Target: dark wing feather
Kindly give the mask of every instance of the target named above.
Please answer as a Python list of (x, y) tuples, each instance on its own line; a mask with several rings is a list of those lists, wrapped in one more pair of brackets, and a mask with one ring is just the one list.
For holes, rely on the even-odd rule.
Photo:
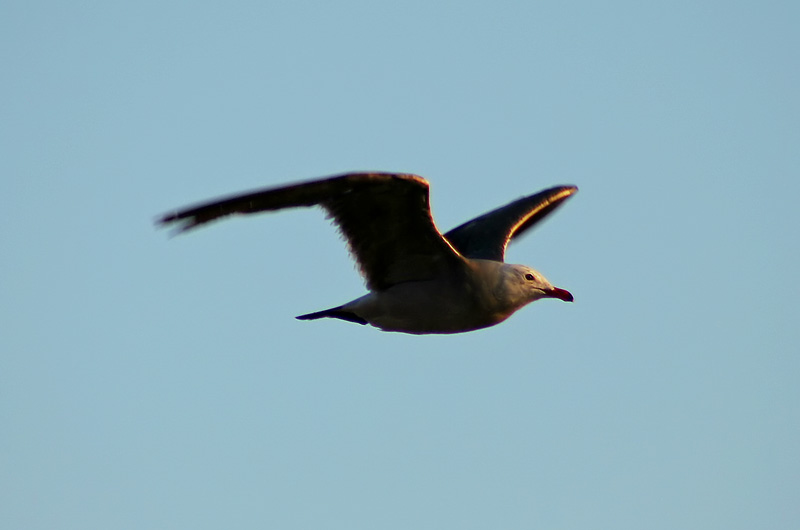
[(544, 190), (536, 194), (525, 197), (475, 218), (447, 232), (444, 236), (457, 251), (467, 258), (503, 261), (506, 247), (511, 239), (519, 236), (555, 210), (566, 199), (578, 191), (576, 186), (559, 186)]
[(217, 219), (236, 214), (249, 214), (286, 208), (319, 205), (325, 209), (343, 233), (370, 289), (381, 290), (405, 281), (429, 279), (458, 270), (463, 270), (464, 260), (439, 233), (432, 219), (429, 205), (428, 184), (423, 178), (408, 174), (366, 173), (354, 173), (283, 187), (261, 190), (203, 204), (165, 215), (157, 221), (162, 225), (178, 224), (178, 231), (186, 231)]

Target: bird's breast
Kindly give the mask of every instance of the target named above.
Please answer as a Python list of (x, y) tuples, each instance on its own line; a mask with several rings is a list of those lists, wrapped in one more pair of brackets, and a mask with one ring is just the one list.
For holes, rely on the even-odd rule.
[(473, 284), (467, 283), (457, 284), (439, 281), (403, 282), (383, 291), (371, 293), (347, 305), (347, 309), (353, 311), (373, 325), (385, 331), (398, 331), (410, 333), (458, 333), (490, 326), (505, 320), (509, 315), (499, 310), (489, 297)]

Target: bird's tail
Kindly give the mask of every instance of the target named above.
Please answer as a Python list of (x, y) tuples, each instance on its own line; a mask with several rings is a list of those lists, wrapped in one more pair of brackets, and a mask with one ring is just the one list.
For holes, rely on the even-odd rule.
[(300, 320), (314, 320), (322, 318), (335, 318), (364, 325), (368, 324), (368, 322), (354, 313), (343, 310), (343, 306), (336, 307), (295, 317)]

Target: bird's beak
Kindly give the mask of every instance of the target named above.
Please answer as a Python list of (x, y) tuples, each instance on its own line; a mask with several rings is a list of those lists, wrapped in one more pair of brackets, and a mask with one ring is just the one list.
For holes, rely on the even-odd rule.
[(549, 297), (556, 298), (566, 302), (573, 302), (574, 299), (572, 294), (568, 291), (564, 289), (554, 287), (550, 290), (546, 291), (546, 295)]

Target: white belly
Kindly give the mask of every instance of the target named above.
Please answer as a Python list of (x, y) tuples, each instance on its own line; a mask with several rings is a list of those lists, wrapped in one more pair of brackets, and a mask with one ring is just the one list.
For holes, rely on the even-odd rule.
[(498, 311), (496, 307), (488, 307), (484, 304), (478, 304), (473, 293), (463, 285), (458, 288), (444, 287), (441, 283), (425, 282), (408, 282), (391, 287), (386, 291), (370, 293), (345, 305), (343, 309), (353, 312), (374, 326), (386, 331), (399, 331), (409, 333), (455, 333), (468, 331), (493, 325), (505, 319), (511, 314)]

